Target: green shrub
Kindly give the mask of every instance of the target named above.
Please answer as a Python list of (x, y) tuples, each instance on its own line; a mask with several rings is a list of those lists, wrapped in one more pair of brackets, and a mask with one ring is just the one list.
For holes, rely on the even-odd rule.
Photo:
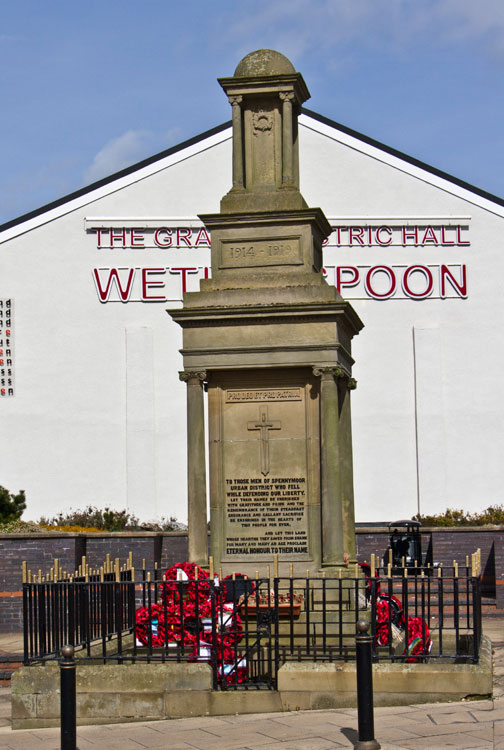
[(26, 504), (25, 491), (21, 489), (17, 495), (11, 494), (7, 489), (0, 485), (0, 523), (7, 523), (19, 519), (26, 508)]
[(38, 533), (45, 530), (33, 521), (25, 521), (18, 519), (7, 521), (8, 522), (0, 522), (0, 534), (21, 533)]
[(454, 509), (448, 508), (443, 513), (435, 515), (424, 515), (418, 514), (412, 518), (421, 522), (423, 526), (442, 527), (473, 526), (496, 525), (504, 525), (504, 505), (488, 506), (488, 508), (480, 512), (472, 513), (459, 509)]
[(66, 513), (61, 512), (52, 518), (41, 517), (38, 523), (48, 529), (52, 529), (64, 527), (79, 527), (85, 529), (114, 532), (121, 531), (166, 531), (177, 530), (180, 526), (175, 518), (161, 518), (159, 522), (142, 522), (134, 515), (125, 510), (114, 510), (107, 506), (103, 510), (90, 505), (81, 510), (71, 510)]

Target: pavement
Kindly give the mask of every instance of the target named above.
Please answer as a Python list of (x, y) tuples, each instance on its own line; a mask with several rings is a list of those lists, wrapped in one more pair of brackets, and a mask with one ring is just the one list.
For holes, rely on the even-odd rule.
[[(77, 745), (80, 750), (140, 750), (145, 747), (172, 750), (324, 750), (334, 748), (353, 748), (358, 739), (356, 709), (330, 710), (194, 718), (149, 722), (77, 727)], [(442, 750), (449, 749), (478, 750), (482, 748), (504, 750), (504, 619), (489, 619), (484, 624), (484, 631), (491, 638), (494, 648), (494, 690), (492, 699), (439, 704), (416, 704), (409, 706), (375, 708), (375, 736), (383, 750)], [(0, 693), (0, 750), (60, 750), (60, 729), (21, 730), (12, 731), (10, 724), (10, 688), (1, 688)], [(12, 653), (17, 649), (19, 634), (0, 637), (0, 650)]]

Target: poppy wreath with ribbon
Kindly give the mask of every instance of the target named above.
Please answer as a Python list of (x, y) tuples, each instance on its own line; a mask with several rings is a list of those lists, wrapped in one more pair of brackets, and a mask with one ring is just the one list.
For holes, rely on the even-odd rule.
[(149, 638), (153, 647), (159, 647), (165, 644), (166, 636), (166, 623), (162, 606), (158, 604), (154, 604), (150, 608), (146, 607), (140, 607), (136, 612), (136, 635), (138, 640), (145, 646), (149, 645)]
[[(140, 607), (136, 613), (136, 635), (141, 644), (148, 647), (149, 643), (154, 647), (161, 647), (170, 642), (183, 643), (184, 647), (193, 647), (187, 661), (196, 661), (200, 659), (200, 647), (213, 648), (212, 633), (202, 629), (200, 620), (212, 617), (212, 603), (210, 595), (209, 574), (194, 563), (177, 563), (166, 571), (163, 583), (159, 585), (161, 600), (150, 607)], [(244, 681), (246, 677), (246, 669), (240, 667), (230, 670), (224, 666), (235, 664), (235, 648), (242, 638), (243, 630), (242, 620), (235, 607), (223, 602), (223, 592), (215, 591), (214, 596), (214, 604), (217, 615), (216, 656), (221, 681), (231, 684)], [(238, 665), (241, 657), (237, 656)]]
[[(174, 602), (179, 602), (181, 598), (185, 601), (203, 600), (210, 596), (209, 573), (194, 563), (177, 563), (165, 571), (164, 577), (165, 579), (160, 585), (161, 598), (171, 599)], [(198, 574), (198, 579), (196, 582), (196, 570)]]
[[(220, 684), (224, 683), (230, 685), (243, 683), (247, 677), (247, 670), (244, 656), (243, 656), (235, 649), (242, 637), (241, 631), (229, 632), (231, 633), (216, 634), (216, 644), (215, 655), (218, 678)], [(212, 647), (212, 633), (202, 633), (201, 643)], [(196, 647), (193, 652), (192, 657), (193, 661), (198, 660), (197, 654), (199, 649)]]
[(404, 656), (407, 652), (409, 658), (404, 659), (406, 663), (414, 663), (419, 660), (414, 656), (424, 656), (430, 654), (432, 647), (432, 641), (427, 623), (420, 617), (409, 618), (408, 625), (408, 649), (403, 652)]

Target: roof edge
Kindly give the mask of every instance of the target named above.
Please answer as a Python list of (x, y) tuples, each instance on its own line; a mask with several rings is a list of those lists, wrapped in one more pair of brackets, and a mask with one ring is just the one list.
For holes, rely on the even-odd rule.
[[(51, 202), (0, 225), (0, 233), (10, 229), (91, 192), (150, 165), (196, 144), (231, 127), (232, 123), (230, 119), (224, 123), (158, 153)], [(309, 109), (302, 107), (300, 112), (315, 120), (403, 161), (451, 183), (499, 206), (504, 207), (504, 198), (499, 197), (409, 155)]]
[(385, 144), (315, 112), (309, 109), (303, 107), (300, 112), (306, 115), (321, 123), (334, 128), (371, 146), (383, 151), (412, 165), (450, 182), (483, 198), (504, 207), (504, 198), (499, 197), (441, 170)]
[(6, 222), (0, 225), (0, 233), (14, 227), (73, 200), (83, 196), (116, 180), (127, 176), (162, 159), (177, 153), (227, 129), (233, 124), (230, 120), (156, 154), (110, 175), (81, 188), (58, 199)]

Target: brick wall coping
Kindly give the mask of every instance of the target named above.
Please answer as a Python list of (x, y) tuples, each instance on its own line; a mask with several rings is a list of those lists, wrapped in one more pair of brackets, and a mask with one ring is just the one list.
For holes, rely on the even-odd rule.
[[(150, 531), (108, 532), (104, 531), (96, 532), (65, 532), (61, 531), (6, 533), (0, 533), (0, 540), (9, 539), (37, 539), (74, 538), (85, 537), (89, 539), (112, 538), (152, 538), (157, 536), (168, 537), (187, 537), (187, 531)], [(504, 532), (504, 525), (487, 525), (483, 526), (421, 527), (421, 533), (438, 533), (453, 532), (457, 533), (470, 532), (483, 532), (487, 533)], [(358, 526), (355, 534), (375, 534), (390, 533), (388, 526)]]
[(109, 538), (146, 538), (159, 536), (168, 537), (187, 537), (187, 531), (158, 532), (154, 531), (124, 532), (70, 532), (56, 531), (52, 532), (49, 531), (45, 532), (31, 532), (9, 533), (0, 533), (0, 540), (9, 539), (37, 539), (74, 538), (85, 537), (90, 539)]
[[(450, 532), (485, 532), (494, 533), (498, 531), (504, 532), (504, 525), (487, 525), (483, 526), (453, 526), (435, 527), (423, 526), (419, 529), (421, 533), (431, 532), (435, 533)], [(356, 534), (386, 533), (389, 535), (390, 531), (388, 526), (382, 526), (378, 527), (374, 526), (358, 526), (356, 529)]]

